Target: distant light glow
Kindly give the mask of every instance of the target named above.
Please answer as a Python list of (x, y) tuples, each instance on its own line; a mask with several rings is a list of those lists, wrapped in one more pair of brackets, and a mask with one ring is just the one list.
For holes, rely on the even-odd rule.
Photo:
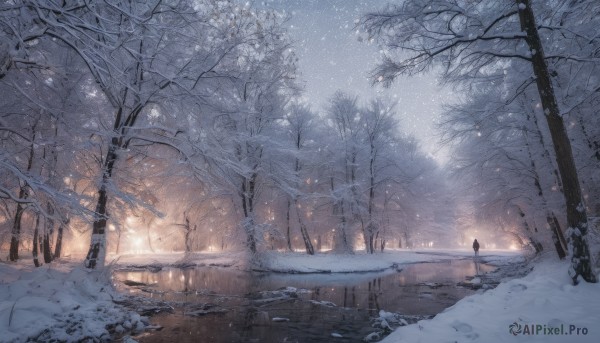
[(132, 247), (135, 252), (138, 253), (140, 252), (143, 242), (142, 238), (133, 238), (131, 242), (132, 242)]

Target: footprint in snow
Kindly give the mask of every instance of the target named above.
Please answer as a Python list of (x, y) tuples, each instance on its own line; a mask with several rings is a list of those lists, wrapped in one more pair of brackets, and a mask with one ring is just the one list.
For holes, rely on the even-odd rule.
[(510, 287), (510, 291), (519, 292), (523, 291), (527, 289), (527, 286), (523, 284), (515, 284)]
[(472, 326), (468, 324), (463, 322), (455, 321), (452, 325), (453, 328), (457, 331), (463, 333), (468, 333), (473, 331), (473, 330)]

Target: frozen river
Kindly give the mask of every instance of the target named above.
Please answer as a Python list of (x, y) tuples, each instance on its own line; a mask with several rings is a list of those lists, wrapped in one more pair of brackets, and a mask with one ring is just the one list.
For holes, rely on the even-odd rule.
[(141, 342), (329, 342), (335, 340), (350, 342), (360, 341), (369, 334), (383, 330), (373, 327), (373, 318), (378, 317), (381, 310), (405, 315), (408, 321), (415, 320), (420, 316), (435, 315), (474, 291), (467, 288), (457, 287), (458, 283), (477, 274), (492, 271), (494, 267), (483, 264), (478, 266), (470, 259), (430, 263), (421, 263), (402, 266), (403, 269), (374, 273), (289, 274), (247, 272), (230, 268), (208, 267), (180, 269), (168, 267), (156, 272), (146, 271), (120, 271), (115, 273), (116, 279), (138, 282), (138, 286), (125, 287), (127, 291), (170, 303), (174, 308), (173, 314), (164, 312), (152, 317), (152, 323), (162, 326), (163, 330), (146, 333), (137, 339)]

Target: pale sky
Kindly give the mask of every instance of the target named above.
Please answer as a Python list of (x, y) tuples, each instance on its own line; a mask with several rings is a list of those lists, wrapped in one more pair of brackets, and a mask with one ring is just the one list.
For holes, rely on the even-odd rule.
[(367, 75), (377, 62), (380, 54), (378, 46), (359, 41), (355, 26), (356, 22), (364, 12), (380, 10), (389, 0), (268, 0), (261, 3), (275, 9), (285, 11), (293, 17), (288, 23), (289, 31), (298, 55), (301, 78), (305, 87), (305, 97), (315, 110), (321, 111), (329, 98), (337, 89), (358, 96), (363, 103), (378, 95), (397, 100), (402, 129), (412, 134), (420, 139), (423, 150), (434, 155), (439, 162), (447, 159), (445, 152), (436, 153), (439, 147), (435, 135), (434, 126), (441, 110), (441, 104), (450, 98), (450, 91), (439, 87), (434, 75), (425, 75), (417, 77), (398, 79), (390, 89), (383, 89), (379, 87), (371, 87)]

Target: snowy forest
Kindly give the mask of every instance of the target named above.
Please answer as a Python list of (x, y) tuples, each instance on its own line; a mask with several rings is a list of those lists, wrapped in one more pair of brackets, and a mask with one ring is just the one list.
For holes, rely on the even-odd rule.
[[(202, 252), (241, 257), (256, 268), (264, 268), (279, 255), (351, 255), (356, 261), (398, 250), (433, 249), (469, 249), (475, 237), (482, 243), (482, 250), (503, 250), (536, 256), (546, 254), (569, 263), (558, 271), (574, 283), (596, 283), (600, 241), (600, 73), (600, 2), (565, 0), (426, 0), (385, 1), (376, 6), (363, 2), (346, 32), (361, 45), (378, 50), (379, 58), (364, 78), (375, 89), (386, 89), (424, 75), (453, 93), (441, 106), (433, 138), (413, 133), (403, 102), (382, 91), (380, 96), (362, 94), (340, 82), (322, 104), (307, 97), (297, 37), (289, 33), (294, 13), (271, 8), (269, 4), (229, 0), (150, 0), (104, 1), (0, 0), (0, 261), (38, 267), (77, 257), (84, 270), (104, 269), (122, 256), (180, 253), (187, 257)], [(435, 156), (422, 147), (427, 140), (440, 147), (441, 155)]]
[[(92, 268), (105, 248), (114, 253), (132, 251), (249, 249), (253, 253), (263, 249), (305, 250), (309, 255), (326, 248), (350, 252), (355, 249), (382, 250), (387, 243), (396, 246), (462, 242), (452, 229), (457, 214), (446, 173), (419, 150), (417, 139), (397, 129), (396, 103), (382, 99), (362, 99), (341, 90), (330, 97), (327, 108), (317, 110), (302, 101), (293, 48), (283, 26), (286, 17), (271, 11), (258, 12), (232, 2), (159, 2), (151, 4), (137, 3), (103, 7), (22, 8), (5, 11), (7, 27), (19, 28), (5, 39), (2, 100), (2, 245), (10, 245), (10, 260), (19, 259), (19, 249), (37, 250), (46, 263), (66, 252), (86, 252), (92, 240), (89, 263)], [(26, 26), (15, 12), (37, 19)]]

